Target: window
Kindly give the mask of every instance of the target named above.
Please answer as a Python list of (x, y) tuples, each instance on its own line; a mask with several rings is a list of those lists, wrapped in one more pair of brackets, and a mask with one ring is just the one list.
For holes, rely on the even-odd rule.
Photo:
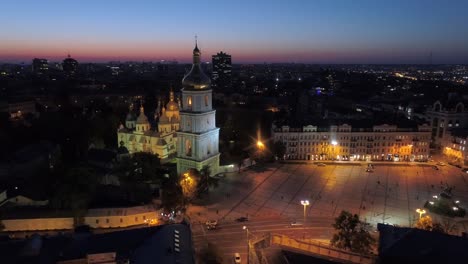
[(138, 217), (135, 217), (135, 222), (138, 222)]
[(192, 103), (192, 98), (193, 97), (189, 96), (187, 98), (187, 104), (191, 109)]
[(187, 156), (192, 156), (192, 153), (191, 142), (188, 138), (185, 142), (186, 157)]
[(99, 219), (96, 219), (96, 224), (99, 224)]
[(121, 217), (120, 219), (120, 223), (123, 223), (123, 219)]
[(109, 219), (106, 219), (106, 223), (109, 223)]
[(209, 105), (209, 99), (208, 95), (205, 95), (205, 106), (208, 107)]

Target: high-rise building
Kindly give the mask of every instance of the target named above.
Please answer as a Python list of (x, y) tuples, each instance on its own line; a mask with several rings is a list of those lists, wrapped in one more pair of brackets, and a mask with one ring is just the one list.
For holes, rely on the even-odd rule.
[(226, 90), (231, 88), (232, 84), (232, 68), (231, 55), (225, 53), (221, 51), (215, 55), (212, 56), (212, 79), (213, 81), (212, 86), (217, 89), (223, 91), (221, 90)]
[(43, 75), (47, 73), (49, 69), (48, 60), (46, 59), (34, 58), (32, 62), (32, 71), (37, 75)]
[(73, 77), (76, 73), (78, 65), (78, 63), (75, 59), (71, 58), (70, 54), (67, 55), (69, 56), (65, 59), (64, 60), (62, 66), (65, 76), (71, 78), (69, 77)]
[(211, 174), (216, 174), (219, 168), (219, 129), (215, 124), (215, 115), (216, 111), (212, 108), (212, 91), (210, 78), (203, 73), (200, 60), (201, 53), (196, 43), (193, 53), (193, 64), (191, 70), (184, 77), (182, 81), (182, 108), (180, 111), (180, 128), (177, 134), (177, 172), (182, 173), (193, 168), (200, 170), (205, 166), (209, 166)]

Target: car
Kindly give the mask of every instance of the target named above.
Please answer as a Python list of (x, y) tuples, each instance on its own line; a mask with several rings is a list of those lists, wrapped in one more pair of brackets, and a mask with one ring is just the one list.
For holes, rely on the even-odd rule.
[(290, 227), (302, 226), (303, 224), (304, 223), (294, 221), (290, 223)]
[(208, 222), (207, 220), (205, 224), (208, 225), (217, 225), (217, 220), (208, 220)]
[(315, 165), (320, 166), (326, 166), (326, 164), (322, 163), (318, 163)]
[(373, 170), (369, 168), (368, 169), (367, 167), (366, 172), (373, 172)]
[(213, 230), (217, 229), (217, 226), (215, 225), (207, 225), (207, 229), (209, 230)]
[(248, 221), (248, 218), (246, 217), (240, 217), (235, 220), (238, 222), (244, 222)]
[(446, 164), (442, 162), (438, 162), (437, 165), (441, 166), (445, 166)]
[(235, 253), (234, 256), (234, 262), (237, 263), (241, 263), (241, 258), (239, 253)]
[(468, 168), (464, 168), (463, 167), (462, 172), (468, 173)]

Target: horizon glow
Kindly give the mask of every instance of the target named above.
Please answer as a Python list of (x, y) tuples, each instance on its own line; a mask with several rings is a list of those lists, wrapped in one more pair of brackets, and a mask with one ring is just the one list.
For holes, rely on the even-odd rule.
[(293, 0), (288, 2), (276, 0), (215, 2), (206, 0), (192, 1), (173, 0), (169, 2), (141, 1), (47, 1), (19, 1), (2, 2), (0, 21), (0, 62), (29, 62), (36, 57), (56, 61), (62, 61), (69, 53), (80, 62), (143, 61), (176, 60), (180, 62), (190, 62), (194, 43), (194, 34), (198, 36), (203, 61), (211, 61), (211, 55), (221, 51), (231, 54), (233, 63), (293, 62), (300, 63), (341, 63), (390, 64), (395, 63), (428, 64), (431, 51), (433, 64), (468, 64), (468, 1), (450, 1), (448, 5), (440, 1), (407, 0), (379, 1), (362, 0), (310, 1)]

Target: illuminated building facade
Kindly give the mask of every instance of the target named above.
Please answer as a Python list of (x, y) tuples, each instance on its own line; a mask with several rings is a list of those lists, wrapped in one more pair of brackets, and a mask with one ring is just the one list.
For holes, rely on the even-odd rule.
[(468, 165), (468, 149), (467, 145), (468, 137), (468, 129), (452, 129), (446, 133), (442, 141), (442, 152), (449, 162), (455, 165), (463, 166)]
[(319, 127), (310, 125), (299, 128), (292, 128), (288, 126), (277, 127), (273, 125), (273, 138), (275, 142), (279, 141), (286, 145), (286, 150), (285, 159), (302, 160), (336, 160), (351, 161), (355, 160), (366, 161), (427, 161), (429, 157), (429, 149), (431, 130), (429, 126), (425, 125), (414, 128), (401, 128), (391, 125), (378, 125), (368, 128), (355, 128), (346, 124), (341, 125), (335, 125), (328, 127)]
[(432, 130), (431, 135), (433, 144), (437, 147), (441, 147), (443, 138), (449, 130), (459, 128), (464, 128), (468, 127), (468, 112), (465, 108), (463, 103), (459, 101), (452, 98), (453, 99), (446, 102), (436, 101), (430, 109), (426, 113), (427, 116), (431, 124)]

